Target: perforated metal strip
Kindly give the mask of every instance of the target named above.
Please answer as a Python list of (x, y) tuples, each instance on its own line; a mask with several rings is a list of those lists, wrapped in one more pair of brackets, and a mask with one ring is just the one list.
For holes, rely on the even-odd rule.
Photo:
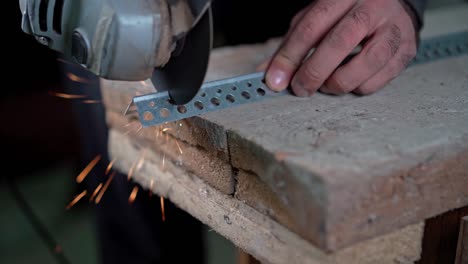
[[(289, 94), (289, 91), (284, 91), (280, 93), (276, 93), (267, 88), (263, 80), (265, 73), (255, 73), (227, 79), (210, 82), (204, 84), (195, 98), (189, 103), (185, 105), (179, 106), (173, 104), (167, 91), (135, 97), (132, 102), (136, 105), (141, 124), (145, 127), (151, 126), (195, 116), (248, 103), (255, 102), (268, 98)], [(411, 65), (415, 65), (429, 62), (440, 59), (468, 54), (468, 31), (426, 40), (421, 43), (418, 53)]]

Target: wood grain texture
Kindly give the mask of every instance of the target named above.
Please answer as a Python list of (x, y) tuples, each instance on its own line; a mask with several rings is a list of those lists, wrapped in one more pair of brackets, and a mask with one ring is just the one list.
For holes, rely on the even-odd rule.
[[(162, 155), (152, 150), (147, 150), (145, 160), (140, 169), (135, 171), (133, 177), (142, 187), (171, 200), (181, 208), (229, 239), (237, 246), (241, 248), (265, 264), (295, 263), (326, 264), (354, 264), (381, 263), (385, 264), (404, 263), (412, 263), (420, 258), (422, 234), (424, 227), (423, 223), (412, 225), (383, 236), (359, 243), (345, 249), (332, 254), (328, 254), (307, 242), (275, 221), (232, 196), (224, 194), (197, 177), (189, 173), (180, 166), (170, 161), (162, 166)], [(111, 157), (122, 157), (115, 162), (115, 168), (121, 171), (128, 171), (136, 159), (146, 147), (148, 142), (141, 139), (137, 141), (130, 136), (111, 129), (109, 143)]]
[[(388, 233), (458, 207), (468, 205), (468, 67), (468, 55), (411, 68), (382, 91), (371, 96), (357, 97), (351, 95), (336, 97), (317, 94), (310, 98), (282, 97), (187, 119), (179, 133), (168, 132), (174, 138), (201, 150), (192, 156), (197, 165), (196, 155), (206, 155), (213, 164), (225, 164), (224, 175), (220, 176), (216, 167), (197, 171), (195, 165), (190, 169), (213, 186), (228, 194), (236, 191), (233, 170), (246, 171), (257, 176), (270, 189), (292, 220), (294, 228), (301, 237), (328, 251), (335, 251), (361, 241)], [(259, 62), (273, 53), (279, 42), (273, 41), (263, 45), (250, 45), (213, 51), (207, 81), (254, 71)], [(122, 113), (133, 95), (151, 92), (151, 85), (138, 83), (103, 82), (103, 93), (108, 113)], [(459, 7), (458, 18), (449, 13), (444, 16), (445, 26), (450, 27), (450, 21), (459, 21), (459, 17), (468, 14), (468, 9), (464, 5)], [(224, 178), (230, 184), (218, 186)]]
[(458, 246), (457, 251), (456, 260), (455, 264), (468, 264), (468, 216), (467, 214), (462, 220), (460, 224), (460, 231), (458, 241)]
[(457, 243), (462, 235), (460, 232), (460, 227), (462, 223), (462, 218), (468, 215), (468, 206), (462, 208), (456, 209), (437, 216), (426, 221), (423, 239), (423, 250), (420, 261), (417, 262), (420, 264), (455, 263), (457, 250)]

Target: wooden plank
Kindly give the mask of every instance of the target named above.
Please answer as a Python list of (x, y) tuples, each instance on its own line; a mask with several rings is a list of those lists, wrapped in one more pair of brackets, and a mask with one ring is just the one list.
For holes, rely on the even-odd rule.
[(423, 249), (421, 259), (418, 263), (419, 264), (455, 263), (457, 247), (457, 242), (460, 238), (459, 235), (463, 233), (459, 231), (462, 223), (462, 218), (468, 214), (468, 205), (466, 207), (455, 209), (430, 219), (426, 221), (423, 239)]
[[(381, 92), (369, 97), (356, 97), (352, 96), (332, 97), (318, 94), (310, 98), (282, 97), (259, 103), (226, 110), (187, 120), (180, 134), (170, 134), (181, 141), (203, 150), (206, 154), (226, 161), (235, 170), (247, 171), (258, 176), (271, 190), (292, 218), (299, 235), (326, 250), (335, 251), (354, 243), (392, 231), (454, 208), (458, 208), (468, 204), (468, 124), (465, 120), (468, 112), (468, 71), (466, 67), (468, 55), (412, 68)], [(256, 65), (275, 50), (278, 41), (267, 44), (224, 49), (213, 52), (208, 80), (254, 71)], [(104, 82), (103, 91), (108, 111), (122, 113), (131, 97), (137, 92), (144, 93), (152, 89), (138, 83)], [(468, 15), (468, 8), (464, 5), (459, 7), (458, 18)], [(208, 181), (213, 177), (220, 177), (217, 173), (203, 176)], [(447, 13), (444, 21), (458, 21)], [(224, 179), (232, 180), (234, 175), (227, 172)], [(217, 188), (216, 183), (221, 181), (210, 181)]]
[(458, 244), (456, 260), (455, 264), (468, 264), (468, 215), (462, 219), (460, 226), (459, 240)]
[[(334, 264), (399, 263), (411, 263), (420, 258), (422, 234), (424, 227), (423, 223), (415, 224), (389, 234), (360, 243), (332, 254), (327, 254), (299, 237), (268, 217), (260, 213), (233, 196), (224, 194), (209, 185), (204, 181), (192, 175), (179, 166), (170, 161), (162, 165), (162, 155), (152, 150), (147, 150), (145, 160), (140, 169), (135, 171), (133, 177), (141, 186), (169, 199), (183, 209), (214, 229), (263, 263), (287, 263)], [(115, 167), (121, 171), (128, 171), (148, 144), (147, 140), (136, 140), (111, 128), (109, 143), (111, 157), (121, 157), (116, 160)]]

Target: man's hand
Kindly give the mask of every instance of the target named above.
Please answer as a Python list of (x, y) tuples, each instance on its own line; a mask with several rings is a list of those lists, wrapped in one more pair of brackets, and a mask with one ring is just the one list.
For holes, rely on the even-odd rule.
[[(296, 15), (282, 45), (272, 59), (267, 70), (266, 79), (268, 86), (273, 90), (279, 91), (285, 89), (290, 83), (295, 94), (299, 96), (310, 96), (319, 89), (324, 93), (335, 94), (342, 94), (350, 92), (361, 94), (368, 94), (376, 91), (389, 82), (405, 69), (417, 52), (417, 35), (411, 11), (402, 0), (318, 0)], [(362, 50), (346, 64), (342, 64), (345, 59), (362, 43)], [(310, 57), (306, 58), (313, 48), (316, 48)]]

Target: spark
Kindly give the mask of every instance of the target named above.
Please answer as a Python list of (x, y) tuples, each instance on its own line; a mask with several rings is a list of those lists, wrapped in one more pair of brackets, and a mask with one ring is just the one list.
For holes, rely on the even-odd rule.
[(99, 192), (102, 188), (103, 186), (103, 185), (101, 182), (96, 188), (93, 193), (89, 200), (91, 202)]
[(83, 103), (86, 104), (99, 104), (102, 102), (99, 100), (84, 100)]
[(134, 125), (136, 121), (134, 120), (130, 122), (125, 125), (124, 126), (124, 127), (128, 127), (133, 125), (133, 123)]
[(139, 190), (137, 186), (135, 186), (132, 191), (129, 197), (129, 203), (133, 203), (135, 200), (138, 193), (138, 189)]
[(142, 167), (145, 161), (146, 150), (145, 148), (142, 152), (141, 156), (136, 166), (136, 171), (139, 171)]
[(173, 129), (167, 127), (163, 129), (162, 132), (165, 133), (168, 131), (172, 130)]
[(104, 194), (108, 188), (113, 179), (116, 174), (116, 172), (112, 172), (105, 184), (102, 188), (98, 196), (96, 197), (95, 202), (97, 205), (100, 202)]
[(166, 152), (164, 152), (163, 157), (162, 163), (163, 171), (165, 170), (165, 164)]
[(86, 95), (81, 95), (71, 94), (61, 93), (57, 92), (49, 91), (49, 95), (50, 95), (61, 98), (68, 99), (81, 99), (86, 98)]
[(166, 218), (165, 217), (165, 208), (164, 201), (164, 197), (161, 196), (160, 199), (161, 206), (162, 220), (164, 222)]
[(151, 179), (150, 184), (149, 196), (152, 197), (153, 193), (153, 190), (152, 192), (154, 184), (154, 179)]
[(125, 110), (123, 114), (123, 116), (126, 116), (131, 107), (133, 103), (133, 98), (129, 103)]
[(67, 73), (68, 80), (69, 78), (71, 81), (83, 83), (88, 83), (89, 81), (88, 79), (81, 77), (78, 76), (74, 74), (69, 72), (70, 73)]
[(114, 158), (109, 164), (106, 169), (105, 174), (106, 175), (109, 173), (113, 166), (116, 160), (116, 158)]
[(84, 197), (87, 193), (87, 191), (85, 190), (82, 192), (73, 199), (66, 207), (67, 211), (68, 210), (71, 208)]
[(137, 162), (136, 160), (135, 162), (133, 162), (129, 170), (128, 175), (128, 180), (130, 180), (132, 178)]
[(183, 154), (182, 148), (180, 146), (177, 140), (175, 140), (175, 142), (178, 148), (181, 155)]
[(101, 159), (101, 155), (97, 155), (83, 170), (76, 178), (76, 182), (79, 183), (80, 183), (86, 178), (89, 173), (96, 165), (100, 160)]
[(142, 130), (143, 126), (140, 124), (138, 129), (137, 129), (136, 133), (138, 133)]
[(143, 85), (143, 86), (148, 87), (148, 84), (144, 81), (139, 82)]

